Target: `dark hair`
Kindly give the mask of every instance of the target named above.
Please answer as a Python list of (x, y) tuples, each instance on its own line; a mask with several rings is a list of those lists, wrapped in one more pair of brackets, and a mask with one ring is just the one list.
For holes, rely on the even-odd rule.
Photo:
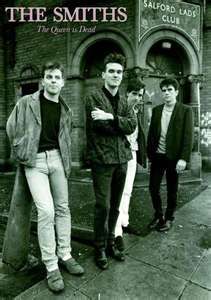
[(124, 56), (118, 53), (111, 53), (107, 55), (104, 60), (104, 70), (106, 70), (106, 65), (109, 63), (117, 63), (123, 66), (123, 70), (125, 68), (126, 64), (126, 60)]
[(127, 92), (130, 93), (132, 91), (139, 91), (140, 89), (144, 89), (144, 94), (145, 92), (145, 84), (138, 78), (131, 78), (128, 82), (127, 88)]
[(62, 75), (63, 78), (64, 76), (64, 69), (63, 65), (59, 62), (53, 61), (49, 61), (45, 63), (42, 68), (42, 72), (41, 75), (43, 79), (44, 77), (46, 69), (47, 70), (52, 70), (59, 69), (61, 71)]
[(161, 91), (164, 86), (168, 86), (172, 85), (175, 89), (176, 90), (180, 89), (179, 88), (179, 84), (178, 81), (174, 78), (168, 78), (170, 77), (166, 78), (160, 82), (160, 90), (161, 88)]

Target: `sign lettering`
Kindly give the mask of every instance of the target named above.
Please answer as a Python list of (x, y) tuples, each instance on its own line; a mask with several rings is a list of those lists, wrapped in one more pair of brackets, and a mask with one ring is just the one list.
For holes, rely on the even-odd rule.
[(139, 0), (140, 8), (140, 21), (139, 40), (151, 29), (160, 25), (168, 25), (168, 28), (177, 28), (185, 32), (190, 37), (199, 50), (200, 40), (200, 6), (198, 5), (182, 2), (178, 2), (166, 0), (160, 1), (162, 0)]

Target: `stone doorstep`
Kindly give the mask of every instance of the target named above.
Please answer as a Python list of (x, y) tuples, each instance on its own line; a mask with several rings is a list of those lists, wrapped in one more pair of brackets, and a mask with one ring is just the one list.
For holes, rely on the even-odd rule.
[[(135, 179), (134, 184), (134, 188), (148, 188), (149, 184), (149, 174), (147, 173), (141, 173), (143, 174), (137, 173)], [(190, 175), (191, 174), (187, 171), (188, 173), (181, 174), (179, 179), (179, 183), (182, 184), (188, 184), (193, 183), (198, 184), (202, 183), (202, 178), (195, 177)], [(70, 181), (74, 184), (74, 183), (79, 184), (92, 184), (92, 180), (91, 177), (82, 177), (84, 178), (76, 177), (71, 177)], [(161, 185), (164, 186), (166, 185), (165, 175)]]
[[(73, 239), (81, 241), (88, 244), (92, 243), (94, 239), (94, 234), (92, 229), (90, 228), (85, 228), (81, 226), (77, 225), (72, 225), (71, 230), (71, 236)], [(0, 214), (0, 224), (1, 224), (6, 227), (8, 216), (5, 214)], [(35, 233), (37, 232), (37, 221), (32, 219), (31, 222), (31, 231)]]
[[(77, 182), (79, 181), (92, 182), (91, 169), (73, 169), (72, 173), (70, 177), (70, 181)], [(138, 167), (137, 170), (136, 176), (136, 180), (138, 179), (142, 179), (142, 182), (144, 179), (144, 181), (149, 179), (149, 170), (147, 169), (143, 169), (142, 167)], [(192, 175), (190, 170), (185, 170), (180, 176), (181, 181), (185, 179), (185, 180), (189, 179), (190, 181), (193, 180), (201, 180), (201, 178), (196, 176)], [(0, 178), (3, 177), (14, 177), (15, 175), (15, 171), (10, 171), (12, 172), (0, 172)]]
[[(91, 242), (93, 241), (93, 230), (89, 228), (84, 228), (77, 224), (73, 224), (72, 227), (72, 235), (73, 239), (74, 239), (90, 243)], [(92, 184), (90, 169), (87, 169), (83, 170), (83, 177), (82, 177), (77, 174), (75, 174), (76, 176), (71, 178), (71, 182), (77, 184), (75, 185), (82, 184)], [(134, 188), (148, 188), (149, 178), (149, 174), (145, 172), (146, 173), (143, 173), (137, 172), (134, 184)], [(202, 183), (202, 178), (198, 178), (191, 176), (190, 175), (190, 171), (186, 171), (182, 174), (181, 174), (179, 183), (187, 185), (185, 184), (193, 183), (198, 184)], [(2, 224), (6, 226), (7, 222), (8, 215), (6, 214), (0, 214), (0, 224)], [(32, 219), (31, 224), (31, 228), (32, 232), (37, 232), (37, 225), (36, 220)], [(166, 185), (165, 178), (164, 179), (161, 185), (165, 186)], [(5, 176), (14, 176), (14, 173), (9, 173)], [(0, 176), (2, 175), (1, 173)]]

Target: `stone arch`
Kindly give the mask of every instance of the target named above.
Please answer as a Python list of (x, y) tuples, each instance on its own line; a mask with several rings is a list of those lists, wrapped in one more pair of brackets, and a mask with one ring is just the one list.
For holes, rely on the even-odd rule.
[(147, 55), (152, 46), (157, 42), (161, 40), (165, 39), (171, 40), (179, 44), (185, 52), (188, 58), (189, 62), (189, 73), (194, 74), (199, 74), (200, 72), (200, 60), (197, 48), (193, 41), (181, 30), (177, 29), (170, 29), (163, 25), (164, 26), (159, 26), (159, 28), (154, 28), (148, 31), (142, 38), (139, 44), (138, 54), (139, 52), (140, 54), (138, 58), (139, 64), (139, 65), (144, 68), (146, 67), (146, 61)]
[(31, 94), (38, 90), (39, 88), (40, 78), (41, 72), (40, 72), (38, 67), (32, 64), (27, 64), (23, 66), (19, 73), (19, 77), (16, 79), (15, 84), (15, 88), (16, 100), (17, 100), (21, 97), (27, 94)]
[(135, 54), (132, 42), (128, 38), (125, 34), (118, 30), (112, 29), (110, 29), (99, 31), (95, 33), (88, 36), (82, 40), (76, 45), (75, 50), (72, 55), (71, 52), (68, 57), (68, 76), (69, 78), (68, 82), (71, 92), (71, 104), (75, 113), (74, 112), (75, 122), (75, 127), (73, 133), (73, 164), (78, 165), (76, 164), (83, 165), (86, 151), (86, 137), (85, 130), (86, 124), (85, 111), (84, 100), (85, 96), (92, 88), (92, 86), (96, 86), (100, 78), (87, 78), (84, 76), (84, 72), (83, 68), (84, 64), (84, 60), (88, 51), (92, 46), (95, 47), (99, 42), (107, 41), (117, 46), (125, 56), (127, 61), (127, 68), (130, 68), (134, 66), (134, 62)]
[(73, 56), (71, 66), (71, 75), (75, 76), (79, 76), (81, 73), (81, 62), (88, 48), (96, 43), (101, 41), (102, 40), (109, 40), (115, 42), (122, 50), (126, 58), (127, 62), (127, 68), (130, 68), (134, 66), (134, 56), (135, 58), (134, 50), (132, 44), (125, 34), (120, 31), (111, 29), (110, 30), (102, 31), (90, 36), (83, 40), (77, 48)]
[(20, 73), (19, 78), (23, 80), (23, 79), (27, 79), (38, 78), (40, 77), (40, 73), (39, 69), (35, 66), (31, 64), (29, 64), (25, 65), (21, 70)]
[[(187, 84), (189, 84), (189, 99), (188, 104), (192, 107), (194, 114), (194, 146), (190, 165), (190, 169), (191, 173), (195, 175), (200, 176), (201, 164), (200, 152), (199, 148), (200, 140), (199, 126), (200, 122), (200, 99), (199, 82), (196, 77), (201, 74), (202, 67), (201, 58), (199, 54), (199, 50), (197, 46), (193, 40), (181, 29), (169, 28), (169, 26), (163, 25), (155, 28), (151, 28), (141, 39), (138, 50), (138, 63), (141, 68), (146, 68), (147, 56), (151, 48), (157, 43), (163, 40), (164, 41), (166, 40), (171, 41), (179, 45), (183, 52), (186, 56), (186, 66)], [(153, 98), (158, 99), (156, 93)]]

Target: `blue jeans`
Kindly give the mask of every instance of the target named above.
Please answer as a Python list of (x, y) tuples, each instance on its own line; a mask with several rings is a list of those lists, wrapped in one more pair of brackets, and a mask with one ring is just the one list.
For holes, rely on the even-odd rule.
[[(68, 203), (68, 183), (64, 171), (64, 169), (59, 150), (51, 150), (43, 152), (37, 154), (36, 163), (36, 167), (25, 167), (25, 174), (38, 214), (38, 236), (39, 244), (43, 261), (48, 271), (54, 270), (58, 268), (58, 257), (62, 258), (70, 256), (71, 249), (70, 245), (71, 223), (70, 213)], [(57, 236), (57, 242), (55, 241)]]

